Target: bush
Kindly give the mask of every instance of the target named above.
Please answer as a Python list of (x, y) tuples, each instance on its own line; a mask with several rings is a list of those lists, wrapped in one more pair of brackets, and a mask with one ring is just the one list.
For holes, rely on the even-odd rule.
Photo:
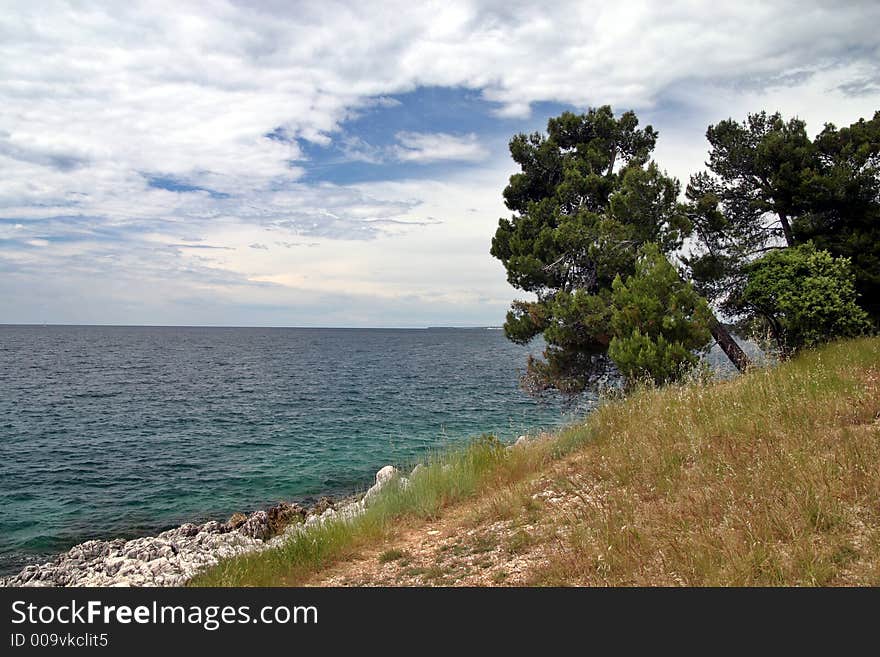
[(835, 258), (825, 250), (816, 250), (812, 242), (799, 246), (771, 252), (746, 266), (747, 281), (742, 293), (743, 304), (753, 311), (774, 338), (783, 356), (789, 356), (800, 349), (817, 345), (836, 338), (852, 337), (868, 333), (873, 330), (868, 315), (857, 303), (853, 273), (848, 258)]

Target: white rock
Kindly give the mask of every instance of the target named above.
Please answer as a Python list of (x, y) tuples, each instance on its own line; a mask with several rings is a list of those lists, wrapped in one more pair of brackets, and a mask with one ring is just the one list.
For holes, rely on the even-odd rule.
[(363, 498), (364, 503), (367, 504), (383, 489), (386, 484), (394, 479), (400, 473), (394, 466), (388, 465), (382, 468), (376, 473), (375, 484), (368, 489)]
[[(266, 540), (267, 514), (263, 511), (254, 512), (241, 530), (227, 531), (219, 522), (211, 521), (198, 526), (190, 523), (163, 532), (157, 536), (130, 540), (116, 539), (107, 541), (91, 540), (73, 547), (67, 552), (44, 564), (27, 566), (18, 574), (0, 579), (0, 586), (181, 586), (200, 571), (224, 558), (255, 552), (278, 546), (317, 523), (338, 519), (348, 521), (363, 513), (370, 499), (391, 482), (399, 482), (402, 487), (408, 485), (409, 479), (401, 476), (396, 468), (389, 465), (376, 472), (375, 482), (361, 499), (326, 509), (323, 513), (310, 515), (304, 523), (293, 523), (284, 528), (280, 534)], [(416, 466), (412, 472), (417, 472), (421, 466)]]
[(375, 479), (376, 485), (382, 486), (392, 479), (398, 472), (397, 468), (391, 465), (386, 465), (377, 472)]
[(128, 560), (123, 557), (107, 557), (104, 561), (104, 572), (109, 576), (114, 576), (125, 565)]

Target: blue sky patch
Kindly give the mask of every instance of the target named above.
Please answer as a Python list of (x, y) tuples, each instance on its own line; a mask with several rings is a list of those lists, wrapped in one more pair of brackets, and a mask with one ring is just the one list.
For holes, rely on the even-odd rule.
[(205, 192), (215, 199), (229, 198), (230, 195), (203, 187), (189, 184), (172, 176), (156, 176), (144, 174), (149, 186), (155, 188), (178, 192)]
[[(331, 134), (331, 144), (323, 145), (301, 139), (297, 140), (305, 159), (296, 163), (305, 169), (304, 182), (326, 182), (341, 184), (389, 180), (438, 178), (449, 172), (480, 166), (482, 162), (451, 158), (417, 162), (401, 159), (398, 155), (401, 148), (400, 135), (446, 135), (464, 140), (474, 137), (477, 144), (486, 151), (486, 159), (506, 158), (509, 139), (517, 132), (545, 131), (547, 119), (566, 110), (577, 111), (573, 106), (550, 102), (534, 103), (529, 119), (498, 117), (499, 104), (484, 99), (479, 91), (460, 87), (420, 87), (411, 92), (383, 97), (384, 101), (362, 109), (342, 124), (340, 130)], [(282, 141), (289, 140), (283, 129), (279, 128), (267, 134), (267, 138)]]

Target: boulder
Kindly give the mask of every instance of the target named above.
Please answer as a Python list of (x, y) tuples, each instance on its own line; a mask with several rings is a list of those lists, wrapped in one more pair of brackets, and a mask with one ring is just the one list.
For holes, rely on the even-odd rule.
[(238, 529), (239, 533), (245, 536), (259, 540), (264, 540), (270, 537), (269, 521), (267, 512), (262, 510), (252, 513)]
[(236, 512), (231, 516), (225, 524), (226, 531), (233, 531), (240, 528), (242, 526), (248, 521), (248, 517), (244, 514), (240, 512)]
[(335, 507), (335, 504), (332, 498), (324, 496), (320, 498), (314, 505), (311, 510), (311, 514), (316, 515), (320, 515), (324, 513), (327, 509), (331, 509)]
[(186, 537), (191, 537), (196, 535), (199, 531), (199, 527), (192, 523), (185, 523), (178, 528), (177, 532), (179, 536)]
[(282, 502), (272, 507), (267, 510), (267, 520), (269, 533), (272, 537), (282, 532), (287, 526), (293, 522), (300, 522), (304, 519), (306, 512), (299, 504), (288, 504)]
[(363, 498), (364, 503), (368, 504), (385, 486), (399, 475), (398, 469), (390, 465), (386, 465), (377, 472), (374, 485), (368, 489)]
[[(199, 533), (206, 533), (210, 534), (221, 533), (226, 531), (226, 526), (217, 521), (213, 520), (205, 523), (199, 528)], [(244, 515), (242, 514), (233, 514), (236, 515)]]
[(391, 480), (398, 472), (397, 468), (391, 465), (386, 465), (377, 472), (375, 478), (376, 485), (383, 486)]

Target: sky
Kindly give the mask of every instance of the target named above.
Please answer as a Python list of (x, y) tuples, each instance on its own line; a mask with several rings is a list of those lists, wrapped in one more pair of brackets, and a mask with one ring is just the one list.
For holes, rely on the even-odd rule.
[(548, 117), (610, 103), (617, 113), (631, 109), (660, 133), (654, 160), (683, 183), (705, 165), (707, 125), (765, 109), (804, 119), (813, 135), (827, 122), (845, 126), (880, 109), (880, 2), (858, 2), (515, 2), (172, 2), (5, 2), (0, 17), (0, 323), (394, 327), (500, 325), (512, 299), (526, 297), (506, 283), (504, 267), (487, 253), (499, 218), (509, 216), (500, 194), (515, 169), (506, 147), (511, 135), (545, 129)]

